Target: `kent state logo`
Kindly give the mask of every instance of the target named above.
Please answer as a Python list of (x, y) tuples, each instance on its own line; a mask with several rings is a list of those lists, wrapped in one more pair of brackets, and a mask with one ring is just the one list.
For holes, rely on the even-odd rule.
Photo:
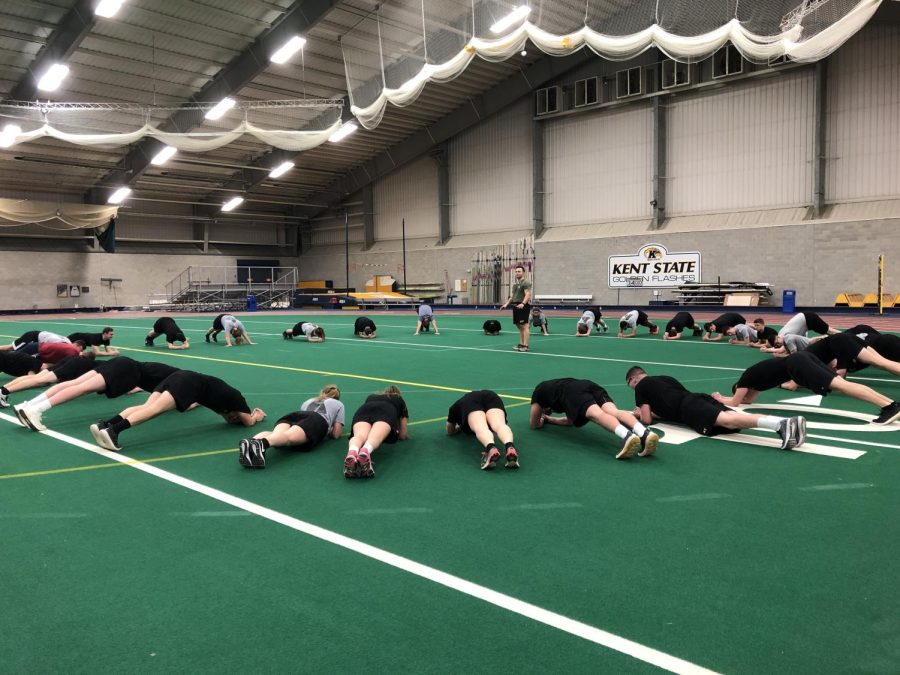
[(642, 254), (646, 259), (651, 260), (659, 260), (663, 258), (663, 251), (659, 248), (651, 246), (643, 249)]

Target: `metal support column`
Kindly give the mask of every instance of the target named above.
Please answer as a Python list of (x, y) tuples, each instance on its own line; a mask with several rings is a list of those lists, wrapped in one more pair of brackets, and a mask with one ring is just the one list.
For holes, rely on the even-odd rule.
[(809, 215), (813, 218), (818, 218), (822, 216), (825, 205), (825, 197), (826, 159), (825, 155), (826, 131), (826, 108), (827, 60), (819, 60), (815, 66), (815, 128), (813, 169), (814, 173), (814, 186), (812, 198), (812, 204)]
[(439, 213), (439, 244), (445, 244), (450, 239), (450, 190), (449, 167), (449, 156), (447, 143), (443, 143), (436, 147), (431, 154), (437, 166)]
[(375, 244), (374, 201), (374, 191), (373, 184), (370, 183), (362, 188), (362, 200), (365, 250), (369, 249)]
[(539, 238), (545, 229), (544, 216), (545, 212), (544, 199), (544, 130), (542, 121), (532, 120), (533, 184), (533, 204), (532, 209), (533, 225), (533, 233), (535, 238)]
[(663, 226), (666, 216), (667, 136), (666, 97), (656, 96), (653, 100), (654, 165), (653, 188), (653, 197), (650, 204), (652, 210), (650, 229), (657, 230)]

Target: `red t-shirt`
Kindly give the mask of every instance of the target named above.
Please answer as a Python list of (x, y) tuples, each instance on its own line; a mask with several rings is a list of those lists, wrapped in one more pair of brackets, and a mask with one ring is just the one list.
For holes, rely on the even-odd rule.
[(80, 348), (72, 343), (45, 343), (38, 346), (38, 357), (45, 363), (54, 364), (69, 356), (76, 356), (80, 354)]

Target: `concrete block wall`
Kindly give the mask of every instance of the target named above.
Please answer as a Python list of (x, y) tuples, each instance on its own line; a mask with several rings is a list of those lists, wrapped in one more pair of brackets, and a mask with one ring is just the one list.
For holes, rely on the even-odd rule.
[[(166, 284), (190, 266), (235, 266), (236, 256), (114, 253), (91, 252), (29, 251), (0, 251), (0, 310), (68, 308), (80, 307), (145, 305), (150, 294), (164, 292)], [(90, 286), (90, 293), (77, 298), (56, 298), (57, 283)], [(102, 277), (123, 279), (111, 288), (104, 282), (99, 281)], [(282, 258), (282, 265), (295, 265), (295, 258)]]
[[(608, 255), (636, 252), (644, 243), (660, 243), (672, 251), (701, 251), (704, 282), (736, 280), (771, 283), (774, 293), (769, 304), (780, 306), (783, 289), (796, 289), (798, 306), (831, 306), (838, 292), (875, 292), (878, 253), (886, 253), (885, 291), (900, 294), (900, 218), (853, 222), (807, 222), (788, 225), (698, 232), (667, 233), (663, 231), (638, 235), (536, 243), (535, 293), (590, 293), (600, 305), (645, 305), (655, 298), (651, 289), (610, 289), (607, 285)], [(450, 279), (468, 278), (472, 259), (478, 248), (435, 247), (432, 240), (407, 241), (407, 278), (410, 283), (443, 282), (445, 269)], [(377, 274), (389, 274), (402, 281), (402, 253), (399, 242), (379, 242), (376, 251), (364, 252), (358, 246), (350, 250), (350, 285), (362, 289), (367, 280)], [(300, 278), (326, 278), (343, 287), (345, 274), (344, 247), (317, 247), (300, 257)], [(659, 299), (674, 299), (673, 291), (661, 288)], [(506, 240), (498, 233), (498, 243)]]

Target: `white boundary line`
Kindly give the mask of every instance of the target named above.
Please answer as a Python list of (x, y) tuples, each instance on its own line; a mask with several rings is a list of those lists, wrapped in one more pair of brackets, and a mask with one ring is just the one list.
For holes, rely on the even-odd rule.
[[(534, 605), (376, 547), (364, 543), (169, 472), (149, 464), (142, 463), (120, 453), (109, 452), (94, 445), (52, 430), (40, 432), (52, 438), (121, 463), (200, 494), (292, 529), (367, 557), (545, 625), (674, 673), (705, 675), (716, 675), (714, 671), (589, 625)], [(19, 426), (18, 420), (0, 412), (1, 419)]]

